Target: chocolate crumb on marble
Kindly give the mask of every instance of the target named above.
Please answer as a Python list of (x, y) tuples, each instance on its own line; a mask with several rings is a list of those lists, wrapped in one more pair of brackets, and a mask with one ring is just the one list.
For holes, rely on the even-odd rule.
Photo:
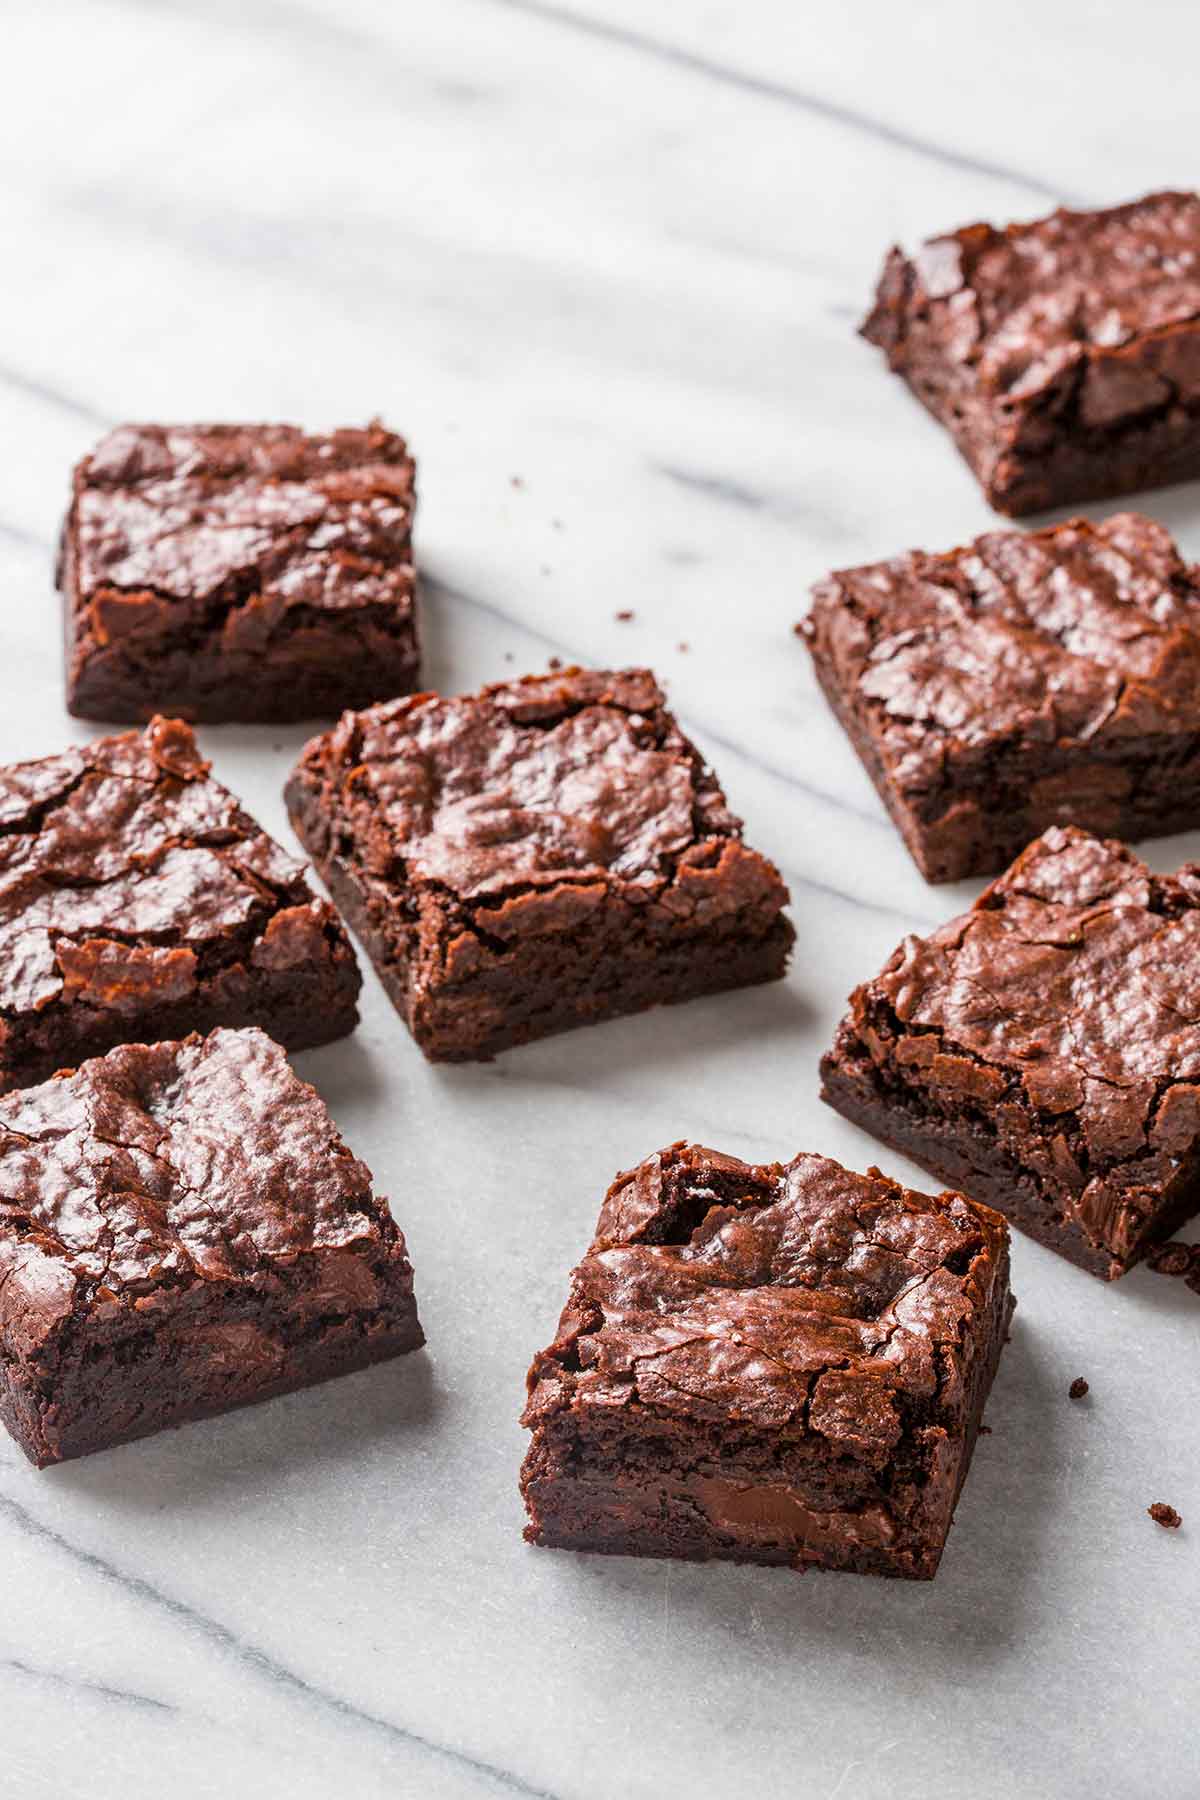
[(1073, 1400), (1080, 1400), (1090, 1392), (1088, 1381), (1082, 1377), (1076, 1377), (1070, 1384), (1068, 1391), (1069, 1397)]
[(1182, 1518), (1175, 1508), (1165, 1503), (1157, 1502), (1149, 1506), (1147, 1510), (1150, 1517), (1160, 1526), (1167, 1529), (1178, 1529), (1182, 1524)]
[(1154, 1272), (1182, 1279), (1192, 1291), (1200, 1292), (1200, 1244), (1172, 1242), (1155, 1247), (1147, 1259), (1148, 1265)]
[(574, 1271), (555, 1340), (532, 1361), (523, 1424), (533, 1433), (520, 1480), (530, 1520), (524, 1535), (536, 1544), (595, 1552), (815, 1567), (925, 1579), (935, 1575), (1011, 1317), (1007, 1229), (1000, 1216), (953, 1193), (934, 1197), (908, 1191), (874, 1169), (861, 1176), (815, 1154), (761, 1167), (680, 1142), (618, 1177), (605, 1197), (591, 1247)]

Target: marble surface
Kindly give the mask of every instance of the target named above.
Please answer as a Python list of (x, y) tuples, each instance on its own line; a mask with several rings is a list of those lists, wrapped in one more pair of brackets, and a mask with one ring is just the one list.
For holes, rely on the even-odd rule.
[[(1072, 7), (855, 4), (797, 8), (776, 0), (456, 0), (387, 6), (360, 0), (51, 0), (6, 19), (0, 313), (1, 759), (47, 753), (88, 733), (65, 718), (51, 554), (72, 461), (119, 418), (289, 418), (323, 426), (381, 414), (408, 434), (420, 459), (429, 679), (449, 691), (562, 658), (655, 665), (760, 844), (786, 871), (800, 940), (789, 982), (560, 1038), (477, 1068), (427, 1068), (368, 975), (362, 1028), (351, 1041), (301, 1059), (408, 1230), (430, 1350), (401, 1364), (38, 1476), (0, 1442), (0, 1697), (10, 1723), (0, 1764), (4, 1796), (630, 1796), (772, 1794), (843, 1800), (941, 1795), (1187, 1800), (1195, 1794), (1196, 1619), (1200, 1610), (1200, 1305), (1146, 1272), (1110, 1290), (1022, 1239), (1014, 1252), (1020, 1310), (939, 1579), (932, 1586), (574, 1557), (526, 1548), (516, 1482), (522, 1385), (613, 1172), (681, 1135), (757, 1158), (809, 1148), (915, 1175), (818, 1104), (814, 1071), (847, 992), (906, 932), (948, 917), (972, 892), (925, 887), (818, 696), (793, 626), (809, 582), (833, 565), (960, 539), (990, 522), (965, 467), (852, 331), (886, 244), (980, 216), (1032, 216), (1060, 198), (1100, 202), (1195, 179), (1195, 8), (1153, 0), (1137, 9)], [(286, 842), (280, 783), (304, 733), (232, 727), (202, 733), (218, 772)], [(1150, 503), (1200, 557), (1200, 490), (1187, 487)], [(1200, 853), (1200, 835), (1150, 846), (1157, 867)], [(1183, 1532), (1158, 1531), (1144, 1510), (1164, 1498), (1185, 1514)], [(1073, 1406), (1065, 1389), (1082, 1372), (1093, 1393)]]

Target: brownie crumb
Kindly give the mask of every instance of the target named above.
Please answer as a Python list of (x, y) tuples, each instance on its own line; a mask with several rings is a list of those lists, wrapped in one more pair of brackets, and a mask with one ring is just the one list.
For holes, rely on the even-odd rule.
[(615, 619), (620, 622), (627, 622), (632, 621), (635, 617), (634, 609), (620, 609), (614, 615)]
[(1147, 1263), (1151, 1270), (1164, 1275), (1181, 1278), (1192, 1291), (1200, 1292), (1200, 1244), (1189, 1244), (1177, 1241), (1171, 1241), (1156, 1247), (1147, 1258)]
[(561, 670), (563, 666), (562, 659), (557, 656), (551, 656), (548, 660), (548, 666), (551, 671), (557, 671)]
[(794, 635), (803, 639), (807, 636), (806, 628), (807, 620), (801, 620), (794, 623), (792, 629)]
[(1150, 1517), (1160, 1526), (1167, 1529), (1178, 1529), (1182, 1523), (1181, 1515), (1171, 1505), (1160, 1502), (1156, 1502), (1149, 1506), (1147, 1510)]
[(1089, 1393), (1089, 1384), (1085, 1378), (1077, 1377), (1071, 1383), (1068, 1390), (1069, 1396), (1072, 1400), (1080, 1400)]

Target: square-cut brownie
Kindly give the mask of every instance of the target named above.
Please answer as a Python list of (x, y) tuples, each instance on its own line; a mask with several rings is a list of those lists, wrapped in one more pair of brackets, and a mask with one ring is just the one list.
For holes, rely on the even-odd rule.
[(1200, 826), (1200, 569), (1184, 565), (1167, 530), (1148, 518), (1126, 513), (1096, 526), (1080, 519), (1040, 532), (997, 531), (941, 555), (915, 551), (881, 563), (839, 571), (818, 585), (804, 630), (820, 682), (926, 879), (941, 882), (1002, 870), (1031, 839), (1052, 824), (1071, 824), (1130, 839)]
[(532, 1543), (597, 1552), (809, 1566), (927, 1579), (935, 1575), (1011, 1317), (1007, 1227), (996, 1213), (949, 1192), (936, 1198), (906, 1190), (874, 1169), (862, 1176), (816, 1154), (754, 1167), (703, 1148), (678, 1143), (617, 1178), (604, 1201), (593, 1243), (575, 1271), (556, 1339), (532, 1364), (524, 1423), (534, 1434), (521, 1475)]
[(1155, 875), (1125, 847), (1072, 828), (1054, 828), (1035, 841), (965, 914), (923, 938), (907, 937), (878, 976), (858, 988), (822, 1067), (823, 1098), (853, 1121), (977, 1199), (990, 1202), (1031, 1235), (1100, 1277), (1117, 1278), (1200, 1207), (1200, 868), (1184, 867), (1175, 877)]
[(789, 896), (776, 868), (746, 845), (717, 781), (670, 714), (654, 678), (646, 669), (615, 673), (571, 669), (448, 699), (427, 693), (345, 716), (334, 730), (310, 742), (286, 789), (293, 823), (421, 1048), (431, 1060), (476, 1059), (568, 1027), (783, 975), (794, 933), (781, 910)]
[(144, 731), (121, 734), (45, 759), (0, 769), (0, 1090), (29, 1083), (122, 1042), (174, 1037), (220, 1025), (261, 1024), (292, 1049), (324, 1043), (354, 1029), (361, 980), (352, 948), (334, 908), (311, 892), (302, 866), (284, 853), (211, 775), (187, 724), (156, 718)]
[(1200, 197), (1191, 192), (1161, 192), (1132, 203), (1095, 211), (1060, 210), (1047, 218), (997, 229), (981, 223), (929, 240), (910, 258), (897, 248), (889, 252), (863, 335), (880, 348), (935, 418), (949, 429), (994, 507), (1013, 516), (1200, 476)]
[(312, 436), (290, 426), (125, 426), (113, 432), (78, 465), (62, 539), (58, 578), (65, 610), (68, 709), (79, 717), (142, 722), (158, 711), (197, 720), (283, 721), (325, 717), (415, 688), (419, 665), (411, 528), (415, 501), (414, 466), (403, 439), (378, 425)]
[(44, 1466), (312, 1383), (417, 1348), (422, 1342), (405, 1243), (384, 1201), (373, 1195), (370, 1173), (346, 1148), (317, 1092), (293, 1074), (280, 1047), (253, 1028), (152, 1045), (126, 1045), (0, 1101), (0, 1417), (32, 1462)]

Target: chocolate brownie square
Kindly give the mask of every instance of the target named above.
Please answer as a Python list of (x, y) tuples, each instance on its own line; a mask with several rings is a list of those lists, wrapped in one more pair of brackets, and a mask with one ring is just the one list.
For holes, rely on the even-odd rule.
[(678, 1143), (617, 1178), (604, 1201), (593, 1243), (576, 1269), (555, 1341), (533, 1360), (524, 1423), (533, 1434), (521, 1477), (531, 1543), (598, 1552), (819, 1567), (929, 1580), (936, 1572), (1011, 1317), (1007, 1227), (996, 1213), (949, 1192), (936, 1198), (906, 1190), (874, 1169), (860, 1176), (819, 1155), (799, 1155), (786, 1165), (752, 1166), (703, 1148)]
[(716, 780), (672, 717), (654, 678), (646, 669), (614, 673), (571, 669), (450, 699), (426, 694), (351, 714), (308, 746), (286, 790), (293, 823), (425, 1055), (432, 1060), (474, 1059), (570, 1027), (783, 975), (794, 932), (781, 911), (788, 894), (774, 865), (747, 847)]
[(1200, 1207), (1200, 867), (1183, 867), (1175, 877), (1155, 875), (1125, 847), (1072, 828), (1054, 828), (1035, 841), (965, 914), (923, 938), (907, 937), (878, 976), (858, 988), (822, 1067), (823, 1098), (843, 1114), (969, 1195), (994, 1205), (1025, 1231), (1099, 1277), (1117, 1278)]
[(422, 1343), (405, 1243), (365, 1166), (347, 1150), (318, 1094), (291, 1071), (282, 1050), (258, 1030), (222, 1031), (180, 1042), (125, 1046), (0, 1101), (0, 1418), (34, 1464), (44, 1466), (313, 1383), (416, 1348)]
[(948, 428), (994, 507), (1012, 516), (1166, 484), (1200, 476), (1200, 198), (1193, 192), (1160, 192), (1131, 203), (1094, 211), (1059, 210), (1048, 218), (1004, 228), (979, 223), (926, 242), (912, 258), (893, 248), (885, 262), (873, 309), (862, 328), (937, 420)]
[(283, 852), (210, 774), (187, 724), (157, 718), (144, 730), (108, 738), (41, 760), (0, 769), (0, 1090), (29, 1083), (122, 1042), (179, 1036), (218, 1025), (261, 1024), (292, 1049), (323, 1043), (353, 1030), (361, 981), (351, 946), (334, 909), (309, 889), (302, 866)]
[(885, 562), (837, 572), (817, 586), (804, 630), (819, 680), (927, 881), (946, 881), (1001, 870), (1035, 835), (1053, 824), (1072, 824), (1130, 839), (1200, 826), (1200, 569), (1184, 565), (1167, 530), (1148, 518), (1125, 513), (1096, 526), (1080, 519), (1038, 532), (996, 531), (942, 555), (914, 551)]
[(325, 717), (415, 688), (419, 664), (411, 533), (414, 504), (414, 465), (403, 440), (378, 424), (311, 436), (291, 426), (125, 426), (111, 433), (75, 470), (73, 496), (63, 530), (58, 577), (65, 608), (68, 710), (82, 718), (140, 721), (162, 711), (197, 720), (283, 721)]

